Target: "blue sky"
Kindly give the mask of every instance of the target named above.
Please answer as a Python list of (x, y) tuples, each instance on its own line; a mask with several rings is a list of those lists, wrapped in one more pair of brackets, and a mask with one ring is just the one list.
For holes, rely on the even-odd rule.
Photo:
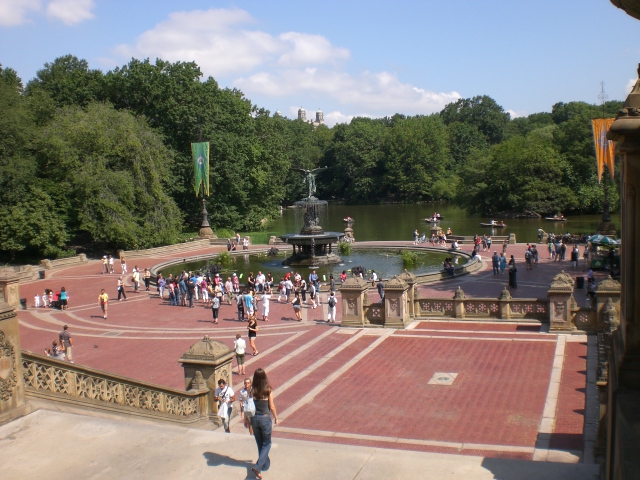
[(602, 80), (609, 99), (624, 99), (635, 81), (640, 57), (640, 24), (606, 0), (518, 0), (380, 1), (374, 0), (272, 1), (53, 0), (0, 0), (0, 64), (15, 69), (26, 83), (46, 63), (68, 53), (87, 60), (92, 68), (107, 70), (127, 63), (131, 57), (197, 62), (206, 76), (213, 76), (222, 87), (238, 87), (256, 105), (295, 119), (298, 107), (305, 107), (310, 118), (318, 108), (323, 109), (327, 123), (347, 122), (354, 116), (378, 117), (400, 113), (409, 115), (433, 113), (459, 98), (488, 94), (515, 117), (550, 110), (554, 102), (584, 101), (597, 104)]

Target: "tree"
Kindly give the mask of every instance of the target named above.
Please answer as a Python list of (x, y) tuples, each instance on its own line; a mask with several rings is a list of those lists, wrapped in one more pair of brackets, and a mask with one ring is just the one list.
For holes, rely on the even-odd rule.
[(381, 183), (382, 167), (385, 157), (384, 147), (387, 131), (383, 121), (368, 118), (356, 117), (348, 124), (339, 124), (334, 127), (334, 136), (332, 144), (327, 150), (324, 163), (329, 167), (332, 179), (328, 187), (329, 194), (337, 198), (342, 198), (351, 203), (378, 203), (385, 195)]
[(452, 194), (447, 187), (445, 171), (449, 168), (450, 160), (447, 144), (447, 139), (445, 126), (437, 116), (416, 116), (397, 121), (388, 133), (386, 144), (386, 161), (384, 167), (384, 184), (391, 195), (405, 201), (439, 200)]
[(62, 108), (43, 132), (38, 143), (38, 162), (40, 175), (52, 180), (70, 199), (69, 222), (76, 232), (87, 234), (94, 242), (105, 242), (117, 247), (130, 248), (150, 247), (175, 242), (182, 228), (182, 215), (173, 201), (165, 192), (173, 158), (172, 152), (164, 146), (159, 136), (142, 120), (103, 104), (89, 104), (85, 110), (75, 107)]
[(68, 238), (63, 220), (55, 212), (54, 204), (49, 196), (36, 186), (32, 185), (26, 187), (26, 195), (16, 203), (0, 205), (0, 251), (9, 253), (9, 261), (13, 261), (17, 252), (27, 251), (28, 255), (35, 256), (40, 255), (57, 257), (61, 252), (64, 245)]
[(72, 55), (66, 55), (55, 59), (53, 63), (45, 63), (44, 68), (38, 71), (36, 77), (28, 83), (26, 90), (27, 95), (37, 95), (39, 91), (47, 93), (57, 107), (68, 106), (80, 106), (85, 107), (91, 102), (103, 99), (104, 77), (101, 71), (96, 69), (89, 69), (87, 61), (79, 59)]
[(468, 123), (477, 127), (478, 131), (484, 135), (488, 144), (492, 145), (500, 143), (503, 139), (505, 129), (508, 124), (510, 119), (510, 115), (490, 97), (485, 95), (466, 99), (460, 99), (457, 101), (449, 104), (439, 113), (446, 126), (456, 122)]

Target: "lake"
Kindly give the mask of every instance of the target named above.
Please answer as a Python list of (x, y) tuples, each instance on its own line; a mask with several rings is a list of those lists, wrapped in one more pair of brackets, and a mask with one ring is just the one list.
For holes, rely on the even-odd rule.
[[(420, 233), (429, 232), (430, 224), (423, 220), (437, 212), (445, 218), (439, 225), (446, 231), (450, 226), (454, 235), (472, 235), (476, 234), (507, 235), (514, 232), (518, 243), (537, 241), (537, 231), (540, 227), (548, 233), (562, 234), (566, 233), (577, 234), (588, 234), (595, 233), (601, 220), (601, 215), (583, 215), (568, 217), (567, 222), (551, 222), (542, 218), (526, 219), (506, 219), (507, 228), (493, 229), (480, 227), (480, 223), (489, 223), (492, 218), (468, 215), (466, 211), (446, 204), (398, 204), (376, 205), (353, 205), (329, 204), (321, 219), (321, 223), (325, 231), (344, 231), (346, 225), (343, 219), (349, 216), (355, 220), (352, 225), (356, 241), (395, 240), (412, 240), (414, 229), (418, 229)], [(303, 224), (301, 209), (287, 208), (282, 213), (281, 217), (268, 225), (266, 230), (279, 234), (299, 232)], [(618, 214), (612, 216), (613, 223), (619, 228), (620, 223)]]

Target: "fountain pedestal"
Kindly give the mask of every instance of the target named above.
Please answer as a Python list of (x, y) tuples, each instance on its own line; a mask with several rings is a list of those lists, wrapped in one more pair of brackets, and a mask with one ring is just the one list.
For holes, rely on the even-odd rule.
[(283, 241), (293, 247), (292, 255), (285, 260), (282, 264), (297, 266), (318, 266), (341, 263), (342, 259), (333, 252), (333, 245), (346, 236), (340, 232), (325, 232), (319, 222), (319, 213), (328, 203), (311, 196), (294, 204), (304, 210), (304, 225), (299, 234), (287, 234), (280, 236)]

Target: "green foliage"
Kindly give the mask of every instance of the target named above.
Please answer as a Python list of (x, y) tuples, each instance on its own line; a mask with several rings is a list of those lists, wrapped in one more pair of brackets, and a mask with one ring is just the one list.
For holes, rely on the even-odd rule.
[(415, 252), (408, 250), (403, 250), (401, 253), (402, 261), (404, 266), (413, 266), (417, 265), (419, 258), (418, 254)]
[(224, 228), (218, 228), (214, 230), (215, 235), (219, 238), (224, 238), (231, 239), (235, 237), (235, 233), (232, 229)]
[(225, 251), (223, 251), (218, 254), (215, 258), (215, 263), (217, 263), (226, 268), (228, 268), (232, 266), (233, 262), (233, 258), (229, 252)]
[(0, 205), (0, 251), (8, 252), (12, 260), (16, 253), (23, 251), (28, 254), (40, 254), (50, 258), (56, 258), (61, 255), (63, 247), (68, 238), (63, 221), (53, 212), (54, 205), (50, 197), (40, 189), (35, 186), (27, 186), (25, 198), (12, 205)]
[(492, 145), (500, 143), (503, 139), (506, 128), (510, 120), (510, 115), (503, 110), (492, 98), (485, 95), (464, 99), (460, 99), (453, 103), (448, 104), (439, 114), (446, 125), (450, 125), (456, 122), (459, 122), (474, 125), (480, 133), (484, 135), (488, 144)]
[(85, 232), (95, 241), (104, 242), (121, 248), (143, 248), (176, 242), (182, 229), (181, 214), (175, 204), (164, 192), (173, 158), (172, 152), (163, 145), (160, 137), (150, 130), (143, 120), (135, 118), (127, 112), (117, 112), (112, 107), (100, 104), (91, 104), (84, 110), (74, 107), (61, 109), (43, 131), (38, 146), (38, 161), (40, 173), (58, 184), (70, 197), (69, 222), (79, 232)]
[(342, 241), (338, 243), (338, 250), (340, 255), (349, 256), (352, 252), (352, 245), (350, 242)]

